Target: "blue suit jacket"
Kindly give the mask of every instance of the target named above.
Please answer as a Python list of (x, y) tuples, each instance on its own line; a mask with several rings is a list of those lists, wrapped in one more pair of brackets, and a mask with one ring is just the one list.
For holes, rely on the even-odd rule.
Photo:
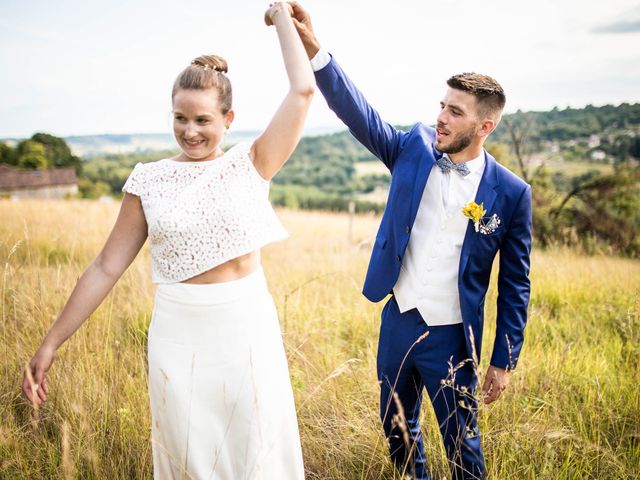
[[(502, 222), (493, 234), (476, 233), (470, 220), (462, 246), (458, 282), (460, 305), (469, 355), (480, 358), (484, 317), (484, 304), (494, 258), (500, 252), (498, 284), (497, 326), (491, 364), (501, 368), (515, 368), (523, 342), (530, 291), (529, 273), (531, 240), (531, 189), (524, 181), (499, 164), (485, 151), (485, 168), (475, 201), (484, 204), (488, 217), (496, 213)], [(377, 303), (391, 293), (397, 279), (421, 198), (429, 175), (436, 158), (443, 154), (434, 148), (435, 130), (418, 122), (408, 133), (398, 130), (381, 118), (333, 59), (328, 65), (315, 73), (317, 83), (329, 106), (348, 127), (353, 135), (388, 167), (392, 175), (387, 203), (374, 245), (363, 290), (364, 296)]]

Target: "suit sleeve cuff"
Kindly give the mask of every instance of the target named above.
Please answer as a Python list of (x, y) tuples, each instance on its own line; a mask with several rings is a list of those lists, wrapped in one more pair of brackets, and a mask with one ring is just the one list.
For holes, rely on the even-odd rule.
[(313, 71), (316, 72), (322, 69), (328, 65), (331, 60), (330, 54), (325, 49), (320, 49), (316, 54), (310, 61)]

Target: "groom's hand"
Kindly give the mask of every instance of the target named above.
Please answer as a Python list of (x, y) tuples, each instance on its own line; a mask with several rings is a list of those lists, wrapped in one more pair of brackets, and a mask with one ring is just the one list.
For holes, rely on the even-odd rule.
[(302, 8), (298, 2), (294, 1), (290, 1), (289, 3), (293, 11), (293, 22), (301, 39), (309, 59), (311, 60), (317, 53), (320, 49), (320, 45), (315, 36), (311, 22), (310, 16), (307, 11)]
[(493, 366), (489, 366), (486, 375), (482, 390), (483, 394), (484, 403), (487, 404), (491, 403), (499, 398), (502, 393), (506, 388), (510, 379), (510, 371)]

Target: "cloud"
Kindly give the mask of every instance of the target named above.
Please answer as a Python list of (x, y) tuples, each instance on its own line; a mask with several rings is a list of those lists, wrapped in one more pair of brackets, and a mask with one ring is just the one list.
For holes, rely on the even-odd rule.
[(603, 34), (617, 34), (636, 33), (640, 32), (640, 6), (629, 11), (622, 15), (618, 16), (618, 20), (614, 21), (594, 27), (591, 31), (592, 33)]
[(640, 19), (636, 20), (623, 20), (614, 22), (604, 25), (599, 26), (592, 29), (592, 33), (618, 34), (631, 33), (636, 33), (640, 32)]

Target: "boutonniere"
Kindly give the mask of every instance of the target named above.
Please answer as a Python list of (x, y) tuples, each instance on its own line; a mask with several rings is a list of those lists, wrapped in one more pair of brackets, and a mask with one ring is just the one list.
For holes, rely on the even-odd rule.
[(483, 202), (479, 205), (473, 201), (471, 201), (462, 208), (463, 215), (471, 220), (474, 225), (475, 231), (486, 235), (492, 233), (497, 229), (501, 222), (500, 218), (495, 214), (489, 217), (485, 217), (486, 211), (483, 206)]

